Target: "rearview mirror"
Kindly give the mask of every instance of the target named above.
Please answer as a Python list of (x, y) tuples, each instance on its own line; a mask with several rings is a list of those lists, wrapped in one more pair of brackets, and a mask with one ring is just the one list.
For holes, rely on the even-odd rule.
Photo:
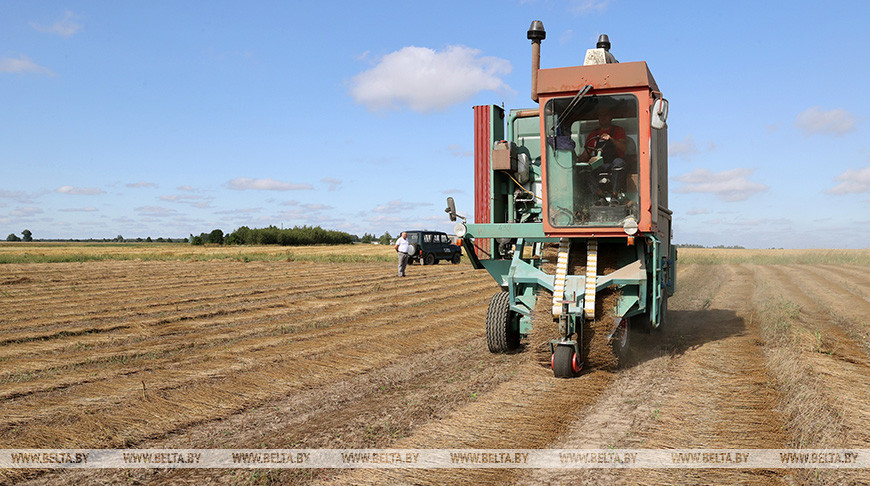
[(661, 129), (665, 127), (668, 111), (668, 100), (659, 97), (654, 103), (651, 112), (651, 126), (655, 129)]
[(447, 197), (447, 207), (445, 211), (449, 216), (451, 221), (454, 222), (457, 220), (457, 217), (464, 221), (467, 219), (461, 215), (457, 214), (454, 201), (452, 197)]

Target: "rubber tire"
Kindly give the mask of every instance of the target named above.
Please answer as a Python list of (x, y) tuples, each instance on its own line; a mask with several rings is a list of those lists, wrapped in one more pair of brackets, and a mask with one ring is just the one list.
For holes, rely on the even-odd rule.
[(427, 253), (427, 254), (423, 256), (423, 264), (426, 265), (433, 265), (437, 262), (436, 261), (434, 254), (430, 253)]
[(626, 325), (624, 337), (624, 342), (619, 342), (619, 331), (615, 334), (611, 344), (614, 353), (617, 357), (619, 359), (620, 365), (624, 364), (629, 356), (629, 352), (631, 343), (631, 338), (632, 328), (631, 319), (626, 319), (625, 325)]
[(557, 345), (555, 348), (555, 352), (553, 358), (553, 370), (555, 378), (572, 378), (578, 376), (579, 370), (575, 371), (573, 364), (576, 354), (573, 346), (565, 345)]
[(667, 326), (669, 317), (668, 314), (668, 296), (666, 292), (662, 297), (661, 308), (661, 317), (659, 325), (656, 329), (656, 331), (660, 332)]
[(519, 346), (520, 340), (519, 330), (514, 325), (515, 313), (510, 310), (509, 297), (509, 293), (503, 291), (495, 294), (491, 299), (487, 310), (486, 327), (486, 335), (488, 348), (491, 353), (501, 353), (513, 350)]
[(459, 264), (461, 261), (461, 256), (459, 253), (455, 253), (451, 259), (451, 263), (454, 264)]

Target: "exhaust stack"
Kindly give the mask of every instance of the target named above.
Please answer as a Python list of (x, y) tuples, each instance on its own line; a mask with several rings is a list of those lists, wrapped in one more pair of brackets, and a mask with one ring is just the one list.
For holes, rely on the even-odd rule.
[(538, 95), (537, 86), (538, 72), (540, 68), (540, 49), (541, 41), (545, 39), (546, 35), (542, 21), (538, 20), (534, 20), (531, 24), (526, 37), (532, 41), (532, 67), (531, 90), (531, 98), (534, 102), (538, 103)]

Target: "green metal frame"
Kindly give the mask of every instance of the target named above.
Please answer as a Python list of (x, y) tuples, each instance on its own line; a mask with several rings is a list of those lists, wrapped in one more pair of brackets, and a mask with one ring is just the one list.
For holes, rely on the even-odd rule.
[[(519, 315), (519, 332), (526, 334), (532, 328), (531, 313), (535, 305), (537, 287), (543, 287), (553, 292), (555, 276), (539, 270), (540, 260), (522, 258), (526, 245), (541, 242), (559, 242), (559, 238), (545, 237), (542, 223), (490, 223), (486, 224), (466, 224), (467, 231), (463, 243), (474, 267), (486, 269), (496, 282), (509, 292), (510, 309)], [(661, 321), (660, 297), (668, 279), (662, 270), (662, 261), (660, 257), (660, 242), (653, 234), (638, 236), (639, 242), (647, 241), (647, 245), (637, 243), (637, 260), (628, 265), (636, 265), (640, 260), (645, 271), (642, 275), (616, 277), (612, 274), (597, 276), (596, 292), (614, 284), (620, 288), (635, 287), (634, 291), (625, 292), (618, 302), (617, 315), (627, 318), (648, 311), (652, 326), (657, 328)], [(473, 238), (516, 238), (515, 248), (512, 259), (478, 259), (471, 242)], [(585, 276), (571, 275), (566, 278), (566, 294), (574, 297), (575, 302), (569, 305), (569, 327), (576, 327), (576, 320), (583, 312), (583, 291), (585, 287)], [(651, 285), (651, 298), (647, 301), (647, 285)], [(646, 272), (652, 272), (652, 279), (648, 280)]]

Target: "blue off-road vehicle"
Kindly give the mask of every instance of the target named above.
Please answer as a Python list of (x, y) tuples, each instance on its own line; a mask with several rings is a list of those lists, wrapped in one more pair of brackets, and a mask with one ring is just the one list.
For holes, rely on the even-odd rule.
[(446, 233), (434, 231), (416, 230), (406, 231), (408, 241), (413, 247), (410, 254), (410, 263), (421, 262), (425, 265), (433, 265), (438, 263), (442, 260), (449, 261), (454, 264), (460, 263), (462, 252), (461, 247), (453, 243)]

